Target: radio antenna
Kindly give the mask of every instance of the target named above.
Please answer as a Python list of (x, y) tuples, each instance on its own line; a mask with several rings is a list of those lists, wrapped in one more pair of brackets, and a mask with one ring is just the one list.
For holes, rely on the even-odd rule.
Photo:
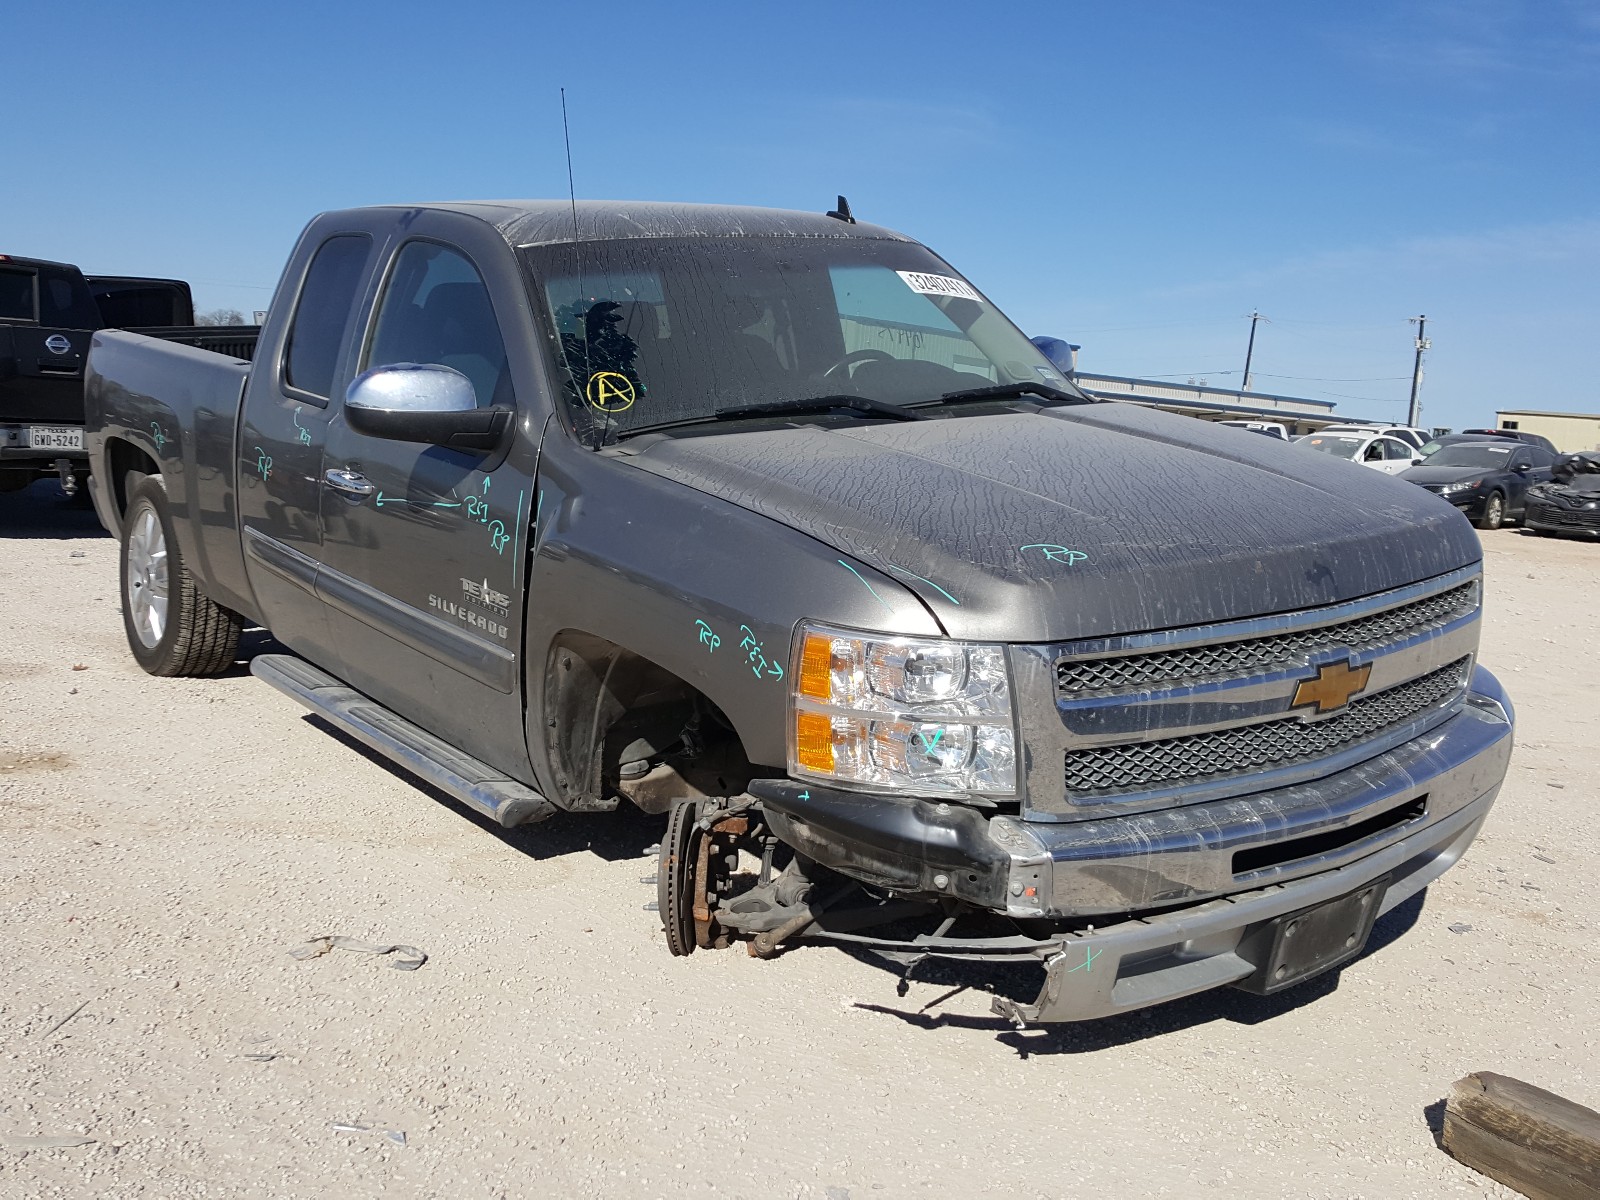
[[(580, 238), (576, 205), (567, 105), (564, 85), (560, 93), (566, 161), (569, 180), (569, 199), (572, 223), (572, 238), (577, 260), (580, 309), (585, 292), (582, 243)], [(581, 324), (580, 333), (584, 350), (584, 382), (580, 388), (580, 401), (589, 402), (588, 392), (589, 382), (593, 374), (590, 353), (588, 315), (586, 311), (579, 316)], [(602, 449), (609, 435), (611, 423), (609, 410), (604, 410), (604, 420), (593, 448), (596, 452)]]
[(566, 100), (564, 87), (560, 87), (560, 92), (567, 171), (569, 179), (569, 196), (573, 229), (573, 241), (575, 245), (579, 243), (578, 221), (576, 212), (575, 191)]

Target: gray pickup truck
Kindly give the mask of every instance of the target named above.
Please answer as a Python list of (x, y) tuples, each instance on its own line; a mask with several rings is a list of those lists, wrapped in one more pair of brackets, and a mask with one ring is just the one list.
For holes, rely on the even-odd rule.
[(797, 940), (842, 943), (908, 969), (926, 957), (1038, 963), (1045, 977), (1038, 998), (995, 996), (994, 1011), (1017, 1022), (1099, 1018), (1223, 985), (1274, 993), (1359, 954), (1377, 917), (1422, 889), (1465, 852), (1493, 804), (1512, 751), (1512, 705), (1480, 665), (1481, 549), (1465, 518), (1419, 487), (1201, 422), (1082, 395), (966, 278), (919, 242), (849, 217), (711, 206), (532, 202), (374, 207), (317, 216), (294, 250), (254, 349), (244, 359), (116, 331), (95, 335), (87, 384), (93, 500), (122, 545), (122, 597), (131, 652), (154, 675), (207, 674), (234, 665), (241, 626), (264, 626), (288, 652), (255, 656), (253, 673), (465, 804), (508, 826), (629, 803), (665, 817), (656, 895), (668, 948), (680, 955), (741, 940), (759, 957)]

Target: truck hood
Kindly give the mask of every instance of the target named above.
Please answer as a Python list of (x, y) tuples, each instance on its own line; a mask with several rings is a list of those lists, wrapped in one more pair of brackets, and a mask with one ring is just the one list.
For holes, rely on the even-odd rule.
[[(630, 443), (632, 464), (803, 531), (838, 550), (852, 570), (870, 569), (911, 588), (953, 637), (1020, 642), (1071, 640), (1208, 623), (1325, 605), (1416, 582), (1463, 566), (1482, 557), (1475, 533), (1453, 507), (1413, 484), (1364, 468), (1188, 418), (1123, 404), (1103, 404), (957, 416), (920, 422), (824, 425), (810, 422), (662, 435)], [(722, 549), (760, 571), (763, 546), (725, 545)]]

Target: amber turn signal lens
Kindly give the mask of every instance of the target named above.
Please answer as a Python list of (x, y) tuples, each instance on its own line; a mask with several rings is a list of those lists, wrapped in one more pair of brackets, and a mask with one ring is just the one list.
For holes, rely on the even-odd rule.
[(831, 670), (832, 638), (808, 632), (805, 636), (802, 649), (798, 690), (800, 695), (825, 703), (831, 699)]
[(833, 742), (830, 716), (823, 714), (799, 711), (795, 714), (796, 726), (796, 758), (799, 765), (809, 770), (824, 773), (832, 773), (834, 766)]

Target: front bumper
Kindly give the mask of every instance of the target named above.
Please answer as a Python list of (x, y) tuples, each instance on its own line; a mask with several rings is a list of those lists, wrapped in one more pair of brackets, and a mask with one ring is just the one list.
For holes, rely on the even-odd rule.
[(1559, 504), (1554, 502), (1530, 498), (1525, 517), (1525, 526), (1530, 529), (1582, 536), (1600, 536), (1600, 510)]
[(1479, 667), (1462, 711), (1425, 736), (1320, 780), (1230, 800), (1092, 821), (1043, 823), (983, 814), (957, 804), (859, 795), (775, 780), (752, 785), (776, 834), (798, 850), (847, 875), (899, 893), (949, 896), (1011, 917), (1059, 922), (1067, 931), (1045, 939), (1003, 939), (1004, 945), (926, 937), (899, 948), (952, 957), (1013, 957), (1020, 951), (1046, 962), (1046, 987), (1031, 1007), (997, 999), (998, 1010), (1016, 1019), (1057, 1022), (1111, 1015), (1245, 979), (1256, 972), (1253, 931), (1274, 918), (1344, 895), (1387, 876), (1380, 914), (1421, 890), (1457, 860), (1476, 835), (1503, 782), (1512, 748), (1514, 713), (1495, 677)]

